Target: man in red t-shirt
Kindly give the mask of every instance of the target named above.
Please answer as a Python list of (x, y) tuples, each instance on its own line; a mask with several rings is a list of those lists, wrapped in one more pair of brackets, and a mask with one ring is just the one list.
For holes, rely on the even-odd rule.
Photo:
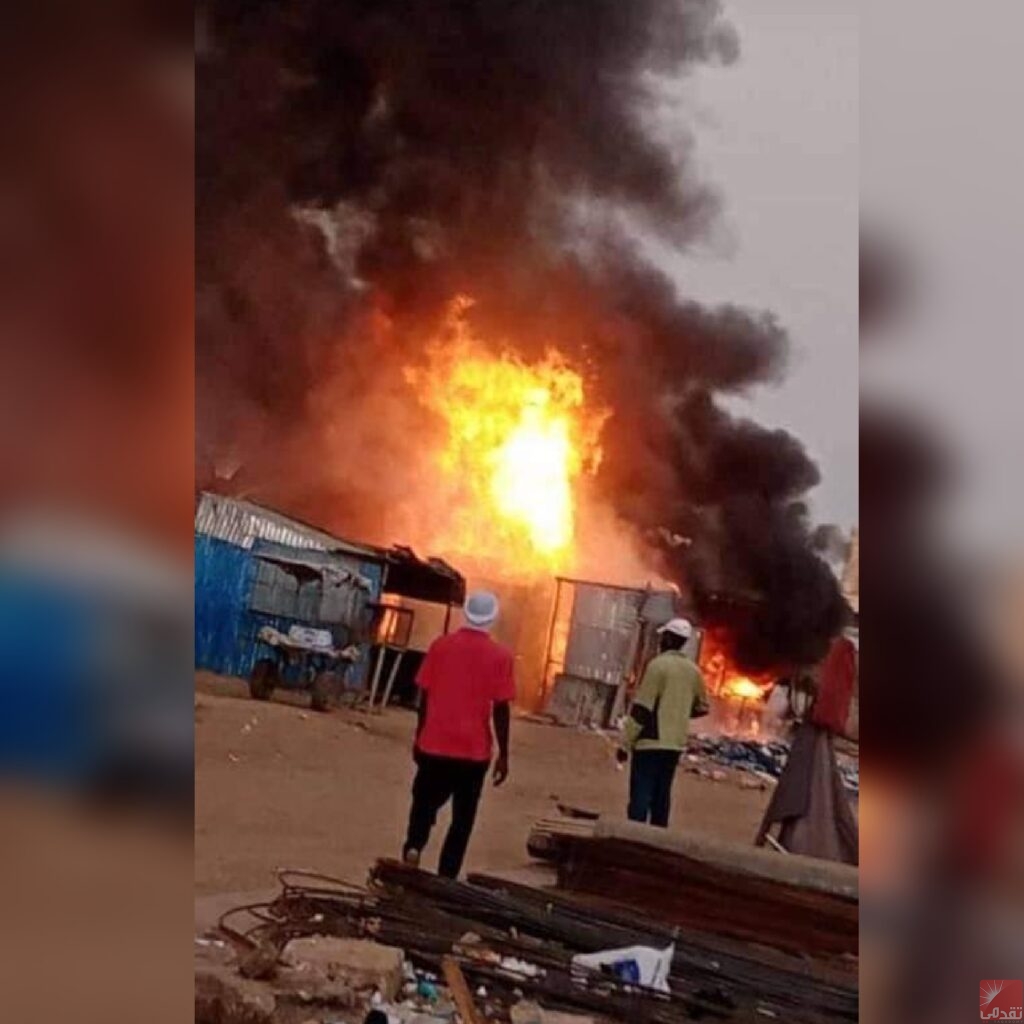
[(508, 776), (510, 705), (515, 696), (513, 653), (492, 639), (489, 632), (498, 618), (498, 599), (487, 591), (471, 593), (464, 606), (465, 628), (437, 639), (431, 646), (415, 679), (420, 690), (419, 717), (413, 755), (417, 766), (403, 860), (417, 866), (440, 809), (451, 799), (452, 819), (440, 856), (439, 875), (456, 878), (461, 870), (492, 754), (492, 721), (498, 748), (493, 784), (500, 786)]

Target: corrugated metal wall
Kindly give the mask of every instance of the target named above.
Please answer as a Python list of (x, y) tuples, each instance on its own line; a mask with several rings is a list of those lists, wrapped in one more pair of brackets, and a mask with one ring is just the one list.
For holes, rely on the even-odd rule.
[[(260, 562), (251, 551), (215, 537), (195, 534), (195, 663), (197, 668), (221, 674), (248, 677), (259, 654), (258, 631), (266, 624), (285, 632), (297, 619), (254, 610), (250, 605)], [(370, 600), (378, 600), (381, 591), (382, 567), (371, 563), (358, 564), (358, 572), (371, 583)], [(366, 677), (368, 657), (365, 647), (363, 656), (346, 677), (350, 686), (361, 686)], [(335, 636), (344, 643), (348, 638), (342, 626)]]
[(629, 668), (635, 639), (639, 628), (639, 612), (645, 597), (644, 592), (606, 588), (599, 585), (581, 584), (575, 586), (570, 630), (564, 663), (564, 672), (577, 678), (600, 681), (610, 685), (618, 685)]
[(200, 497), (195, 516), (195, 534), (217, 538), (247, 549), (260, 540), (299, 549), (325, 551), (346, 551), (358, 559), (373, 554), (370, 550), (331, 535), (306, 524), (301, 523), (275, 511), (241, 500), (204, 492)]
[(251, 670), (254, 660), (251, 643), (244, 644), (245, 620), (249, 618), (248, 604), (257, 565), (247, 550), (213, 537), (196, 534), (195, 540), (195, 667), (222, 674), (246, 676)]

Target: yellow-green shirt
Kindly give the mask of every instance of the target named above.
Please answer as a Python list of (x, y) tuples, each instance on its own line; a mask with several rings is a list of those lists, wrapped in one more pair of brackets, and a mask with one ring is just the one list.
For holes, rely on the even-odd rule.
[(628, 749), (647, 750), (682, 750), (686, 747), (690, 720), (697, 704), (707, 705), (707, 693), (702, 673), (696, 664), (680, 651), (666, 651), (653, 658), (648, 664), (634, 698), (630, 715), (625, 726), (624, 744)]

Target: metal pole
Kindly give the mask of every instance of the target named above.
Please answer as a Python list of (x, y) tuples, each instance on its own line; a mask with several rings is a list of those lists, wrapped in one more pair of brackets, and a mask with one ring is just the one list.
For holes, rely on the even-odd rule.
[(557, 618), (557, 613), (561, 595), (562, 579), (556, 576), (556, 589), (549, 624), (541, 685), (541, 699), (543, 704), (547, 697), (549, 671), (551, 664), (551, 652)]
[(396, 679), (397, 673), (404, 656), (404, 650), (396, 650), (394, 663), (391, 670), (379, 710), (383, 711), (387, 706), (390, 700), (394, 683)]
[(376, 664), (372, 681), (368, 704), (369, 710), (373, 709), (382, 670), (386, 649), (386, 644), (382, 643)]
[(641, 639), (645, 627), (645, 623), (638, 613), (635, 627), (631, 636), (629, 652), (616, 692), (612, 705), (608, 721), (601, 724), (605, 726), (614, 726), (619, 717), (624, 713), (627, 695), (631, 684), (637, 674), (637, 662), (640, 655)]

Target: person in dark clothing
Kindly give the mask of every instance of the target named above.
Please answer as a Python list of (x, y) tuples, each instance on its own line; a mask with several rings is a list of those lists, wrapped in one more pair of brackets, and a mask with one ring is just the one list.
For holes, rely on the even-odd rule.
[(660, 653), (649, 662), (633, 701), (618, 756), (620, 763), (625, 763), (633, 751), (628, 812), (629, 820), (667, 828), (670, 816), (672, 787), (681, 753), (686, 746), (691, 718), (705, 715), (710, 711), (704, 680), (699, 668), (682, 651), (693, 630), (687, 619), (675, 618), (660, 628)]
[(456, 879), (463, 864), (492, 755), (492, 725), (498, 748), (493, 775), (495, 787), (504, 784), (509, 772), (510, 702), (515, 698), (514, 655), (488, 635), (498, 616), (498, 602), (494, 595), (482, 591), (470, 595), (463, 610), (467, 626), (433, 642), (415, 680), (420, 690), (419, 715), (413, 756), (417, 766), (403, 856), (406, 863), (418, 866), (440, 809), (451, 801), (453, 817), (440, 854), (439, 875)]
[[(763, 817), (755, 841), (760, 847), (772, 838), (789, 852), (857, 865), (859, 857), (859, 839), (857, 818), (850, 805), (836, 760), (834, 737), (845, 735), (857, 676), (857, 648), (851, 637), (841, 636), (834, 640), (825, 659), (816, 670), (817, 682), (803, 682), (804, 689), (814, 689), (813, 702), (792, 736), (787, 762)], [(778, 825), (778, 835), (771, 837), (771, 829)]]

